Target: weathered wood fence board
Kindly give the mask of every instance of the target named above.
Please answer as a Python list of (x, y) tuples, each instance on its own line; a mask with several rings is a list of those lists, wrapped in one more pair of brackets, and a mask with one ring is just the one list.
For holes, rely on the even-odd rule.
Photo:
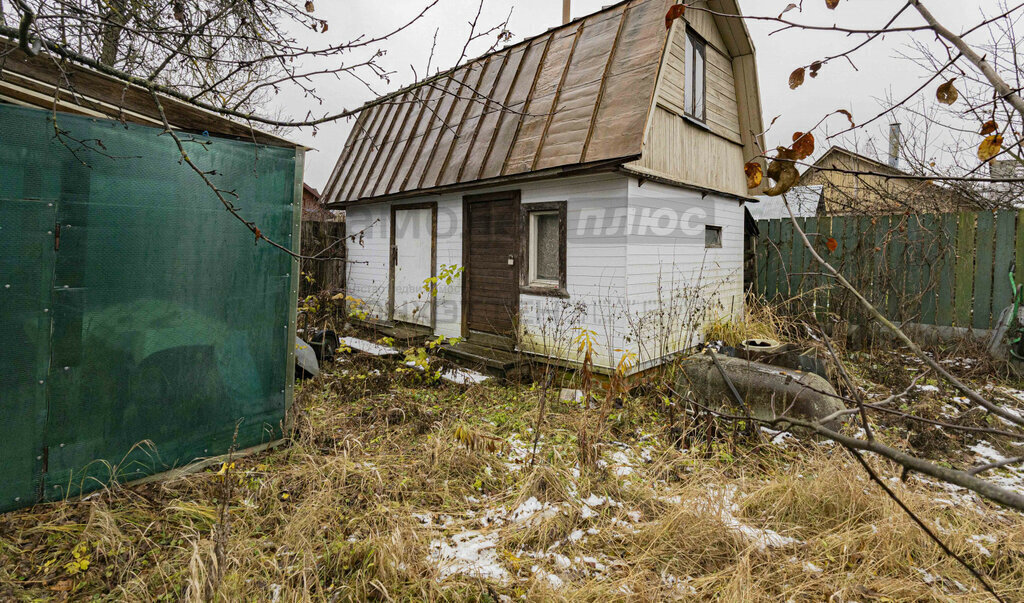
[[(1016, 265), (1017, 281), (1024, 281), (1024, 211), (1003, 210), (998, 212), (969, 212), (954, 214), (813, 217), (796, 219), (819, 253), (893, 321), (984, 329), (992, 329), (1003, 309), (1013, 301), (1008, 272)], [(839, 315), (853, 322), (863, 322), (867, 316), (852, 295), (831, 279), (825, 277), (788, 219), (759, 221), (756, 270), (750, 276), (756, 291), (768, 299), (788, 301), (798, 309)]]
[(336, 293), (345, 289), (345, 247), (344, 240), (346, 231), (344, 222), (334, 222), (310, 220), (302, 222), (301, 241), (302, 256), (318, 258), (316, 260), (301, 260), (300, 298), (324, 292)]

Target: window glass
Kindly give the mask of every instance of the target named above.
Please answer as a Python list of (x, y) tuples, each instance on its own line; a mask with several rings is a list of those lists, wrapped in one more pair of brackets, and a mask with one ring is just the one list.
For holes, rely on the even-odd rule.
[(531, 240), (531, 250), (533, 257), (531, 262), (532, 272), (532, 280), (551, 281), (558, 283), (560, 276), (560, 252), (559, 217), (558, 212), (537, 212), (530, 215), (534, 224)]
[(691, 116), (702, 121), (705, 121), (705, 112), (706, 84), (705, 80), (706, 68), (706, 43), (693, 32), (687, 32), (686, 44), (684, 96), (685, 112)]
[(722, 228), (718, 226), (706, 226), (705, 231), (705, 244), (707, 248), (722, 248)]
[(694, 114), (694, 80), (692, 76), (693, 68), (693, 57), (695, 53), (693, 45), (693, 39), (689, 34), (686, 38), (685, 61), (686, 61), (684, 79), (684, 98), (685, 112), (688, 114)]

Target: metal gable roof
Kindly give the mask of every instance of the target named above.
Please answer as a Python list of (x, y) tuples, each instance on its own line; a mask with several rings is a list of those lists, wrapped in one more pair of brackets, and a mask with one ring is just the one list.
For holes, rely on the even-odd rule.
[(631, 159), (641, 154), (647, 118), (651, 107), (666, 36), (665, 14), (675, 0), (627, 0), (466, 64), (369, 103), (359, 115), (324, 192), (327, 203), (366, 200), (551, 169)]

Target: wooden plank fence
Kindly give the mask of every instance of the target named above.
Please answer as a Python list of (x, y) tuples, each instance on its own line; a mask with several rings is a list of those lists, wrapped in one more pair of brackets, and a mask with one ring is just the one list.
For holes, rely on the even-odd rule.
[[(1003, 309), (1013, 301), (1008, 271), (1016, 265), (1016, 281), (1024, 281), (1024, 211), (1002, 210), (945, 214), (813, 217), (797, 219), (816, 249), (886, 316), (894, 321), (980, 329), (993, 329)], [(856, 324), (866, 322), (866, 314), (850, 293), (826, 276), (803, 244), (789, 218), (758, 221), (760, 233), (755, 250), (755, 263), (748, 278), (753, 289), (770, 301), (787, 301), (795, 310), (836, 315)]]
[(325, 292), (334, 293), (343, 291), (345, 287), (346, 266), (345, 261), (346, 254), (344, 240), (347, 227), (344, 222), (310, 220), (301, 222), (301, 252), (303, 256), (319, 258), (317, 260), (301, 260), (300, 298)]

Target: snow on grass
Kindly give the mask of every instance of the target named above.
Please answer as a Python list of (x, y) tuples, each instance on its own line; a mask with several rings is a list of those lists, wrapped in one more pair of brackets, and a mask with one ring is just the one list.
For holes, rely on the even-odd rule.
[[(1024, 474), (1019, 465), (1010, 464), (1005, 466), (987, 471), (983, 474), (984, 478), (1003, 487), (1024, 493)], [(1009, 460), (988, 442), (982, 441), (972, 445), (969, 449), (977, 455), (981, 463), (997, 463)]]
[(736, 486), (728, 486), (722, 489), (712, 489), (704, 500), (697, 501), (696, 509), (716, 515), (726, 527), (739, 533), (762, 551), (794, 545), (802, 544), (802, 541), (782, 535), (770, 529), (753, 527), (745, 524), (733, 514), (741, 509), (735, 501), (736, 493)]
[(438, 565), (441, 580), (455, 574), (460, 574), (505, 582), (509, 579), (508, 571), (501, 565), (497, 551), (499, 537), (498, 533), (485, 534), (471, 529), (447, 538), (433, 540), (430, 544), (429, 558)]

